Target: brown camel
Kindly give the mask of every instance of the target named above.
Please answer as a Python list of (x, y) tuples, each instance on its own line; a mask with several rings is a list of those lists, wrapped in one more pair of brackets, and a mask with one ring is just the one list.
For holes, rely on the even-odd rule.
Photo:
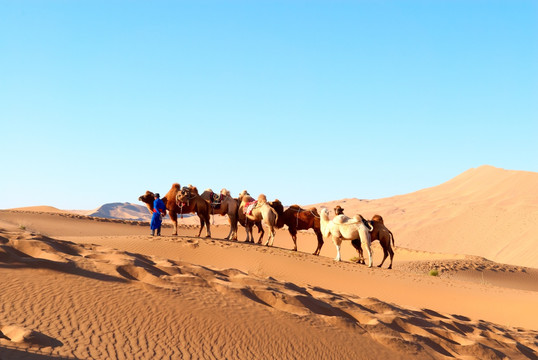
[[(185, 207), (181, 208), (176, 200), (177, 195), (181, 192), (181, 188), (179, 183), (174, 183), (171, 188), (168, 192), (162, 199), (168, 212), (171, 219), (174, 225), (174, 231), (173, 235), (178, 235), (178, 221), (177, 223), (178, 214), (184, 214), (197, 212), (194, 209), (190, 210)], [(155, 198), (154, 194), (150, 191), (146, 191), (146, 193), (139, 197), (139, 201), (144, 202), (150, 211), (153, 212), (153, 205)], [(198, 214), (202, 225), (202, 216), (206, 217), (202, 205), (199, 213)], [(207, 208), (207, 219), (209, 219), (209, 205)], [(200, 235), (202, 228), (201, 226), (200, 232), (198, 236)], [(209, 224), (209, 220), (207, 223)], [(208, 231), (209, 233), (209, 226)]]
[[(394, 246), (394, 237), (392, 233), (389, 229), (384, 226), (383, 218), (379, 215), (374, 215), (370, 222), (374, 228), (371, 232), (371, 237), (372, 241), (377, 240), (379, 241), (382, 247), (384, 252), (384, 256), (382, 262), (377, 266), (381, 267), (388, 256), (390, 255), (390, 264), (388, 269), (392, 269), (392, 267), (394, 252), (392, 248)], [(392, 240), (392, 246), (390, 245)]]
[(210, 211), (211, 215), (221, 215), (223, 216), (228, 215), (228, 219), (230, 226), (230, 231), (225, 239), (237, 241), (238, 217), (239, 202), (230, 196), (230, 192), (225, 189), (221, 190), (220, 194), (215, 194), (211, 189), (207, 189), (200, 195), (202, 198), (210, 203)]
[(175, 200), (177, 205), (180, 210), (180, 214), (187, 213), (196, 213), (200, 220), (200, 230), (198, 236), (199, 238), (205, 225), (207, 233), (206, 237), (211, 237), (210, 226), (210, 206), (209, 201), (204, 200), (199, 194), (197, 188), (190, 185), (190, 186), (181, 188), (181, 191), (176, 194)]
[[(384, 256), (382, 261), (377, 267), (381, 267), (388, 256), (390, 255), (390, 263), (388, 269), (392, 269), (392, 265), (393, 261), (394, 253), (392, 246), (395, 246), (394, 241), (394, 237), (391, 231), (384, 225), (383, 218), (379, 215), (375, 214), (369, 222), (372, 229), (370, 232), (371, 234), (371, 242), (378, 240), (383, 248)], [(352, 245), (356, 248), (359, 253), (360, 258), (363, 252), (359, 240), (353, 240)]]
[(285, 210), (281, 202), (277, 199), (269, 204), (277, 211), (278, 219), (276, 227), (280, 229), (286, 224), (294, 242), (294, 247), (293, 251), (297, 251), (297, 231), (302, 230), (313, 229), (317, 237), (318, 245), (313, 255), (319, 255), (321, 249), (324, 243), (320, 228), (320, 217), (315, 206), (308, 210), (303, 209), (297, 205), (293, 205)]

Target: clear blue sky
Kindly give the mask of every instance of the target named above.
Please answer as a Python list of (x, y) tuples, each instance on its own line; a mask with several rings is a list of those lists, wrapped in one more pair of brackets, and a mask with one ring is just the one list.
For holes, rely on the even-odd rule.
[(64, 209), (92, 209), (109, 202), (135, 202), (146, 189), (165, 194), (173, 182), (218, 190), (226, 186), (235, 196), (243, 189), (291, 204), (307, 204), (352, 197), (372, 199), (407, 193), (439, 184), (468, 169), (485, 164), (508, 169), (538, 171), (538, 3), (534, 1), (293, 1), (0, 1), (0, 98), (1, 148), (0, 208), (49, 205)]

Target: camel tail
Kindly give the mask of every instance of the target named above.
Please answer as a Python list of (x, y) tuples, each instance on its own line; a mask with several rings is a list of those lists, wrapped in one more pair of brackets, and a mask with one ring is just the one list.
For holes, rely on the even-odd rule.
[(390, 230), (388, 230), (391, 236), (392, 243), (393, 247), (395, 247), (395, 243), (394, 236)]

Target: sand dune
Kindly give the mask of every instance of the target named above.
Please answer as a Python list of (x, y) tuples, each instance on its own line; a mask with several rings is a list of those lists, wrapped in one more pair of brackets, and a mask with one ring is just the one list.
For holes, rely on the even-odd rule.
[(349, 216), (359, 213), (368, 218), (376, 214), (382, 214), (386, 224), (396, 235), (397, 245), (411, 249), (482, 256), (497, 262), (534, 267), (538, 267), (538, 258), (535, 254), (538, 246), (538, 173), (505, 170), (487, 166), (483, 166), (465, 172), (441, 185), (404, 195), (374, 200), (345, 199), (314, 205), (318, 207), (324, 206), (332, 210), (337, 205), (341, 205)]
[[(181, 227), (182, 236), (149, 237), (146, 223), (125, 221), (105, 221), (69, 214), (11, 211), (0, 211), (0, 272), (4, 280), (0, 301), (0, 358), (178, 358), (185, 357), (208, 358), (397, 358), (442, 359), (448, 357), (473, 359), (536, 358), (538, 352), (535, 304), (538, 300), (535, 269), (491, 263), (481, 258), (483, 269), (477, 268), (477, 261), (461, 255), (430, 254), (426, 252), (398, 249), (394, 270), (371, 269), (349, 262), (333, 263), (334, 246), (327, 244), (321, 256), (289, 251), (291, 240), (285, 231), (279, 231), (274, 248), (235, 242), (194, 237), (196, 226)], [(495, 275), (510, 274), (527, 289), (511, 288), (471, 279), (465, 273), (489, 270)], [(443, 278), (427, 277), (428, 261), (447, 266)], [(315, 239), (307, 232), (299, 237), (299, 249), (315, 248)], [(224, 236), (228, 230), (226, 226), (215, 226), (214, 236)], [(353, 255), (349, 245), (344, 257)], [(17, 224), (26, 220), (26, 230)]]
[[(180, 220), (180, 236), (172, 236), (172, 227), (167, 223), (162, 237), (150, 237), (148, 222), (85, 216), (44, 206), (0, 211), (0, 359), (159, 359), (163, 358), (238, 359), (388, 359), (538, 359), (538, 268), (535, 257), (538, 195), (532, 191), (537, 186), (537, 174), (482, 167), (469, 171), (441, 185), (410, 194), (377, 200), (347, 199), (320, 204), (331, 209), (340, 203), (348, 214), (360, 213), (368, 217), (379, 212), (396, 237), (394, 269), (368, 268), (350, 261), (357, 254), (348, 242), (342, 245), (342, 263), (333, 262), (336, 251), (333, 243), (326, 242), (319, 257), (311, 255), (317, 243), (313, 232), (299, 232), (297, 253), (286, 229), (279, 230), (273, 247), (221, 240), (229, 231), (228, 225), (212, 225), (213, 238), (197, 238), (197, 218)], [(379, 243), (374, 242), (374, 261), (377, 265), (383, 256)], [(239, 229), (240, 240), (245, 238), (244, 228)], [(226, 221), (226, 217), (217, 217), (216, 224)], [(434, 268), (440, 276), (427, 275)]]

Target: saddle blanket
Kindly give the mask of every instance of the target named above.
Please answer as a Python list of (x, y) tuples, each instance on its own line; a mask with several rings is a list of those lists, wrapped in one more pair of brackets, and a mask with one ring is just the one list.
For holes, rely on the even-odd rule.
[(255, 208), (257, 204), (257, 200), (250, 202), (246, 203), (246, 204), (243, 210), (244, 212), (244, 214), (249, 215), (251, 214), (253, 209)]
[(222, 194), (218, 194), (213, 192), (210, 195), (211, 202), (211, 206), (215, 209), (219, 209), (222, 202), (223, 196)]

